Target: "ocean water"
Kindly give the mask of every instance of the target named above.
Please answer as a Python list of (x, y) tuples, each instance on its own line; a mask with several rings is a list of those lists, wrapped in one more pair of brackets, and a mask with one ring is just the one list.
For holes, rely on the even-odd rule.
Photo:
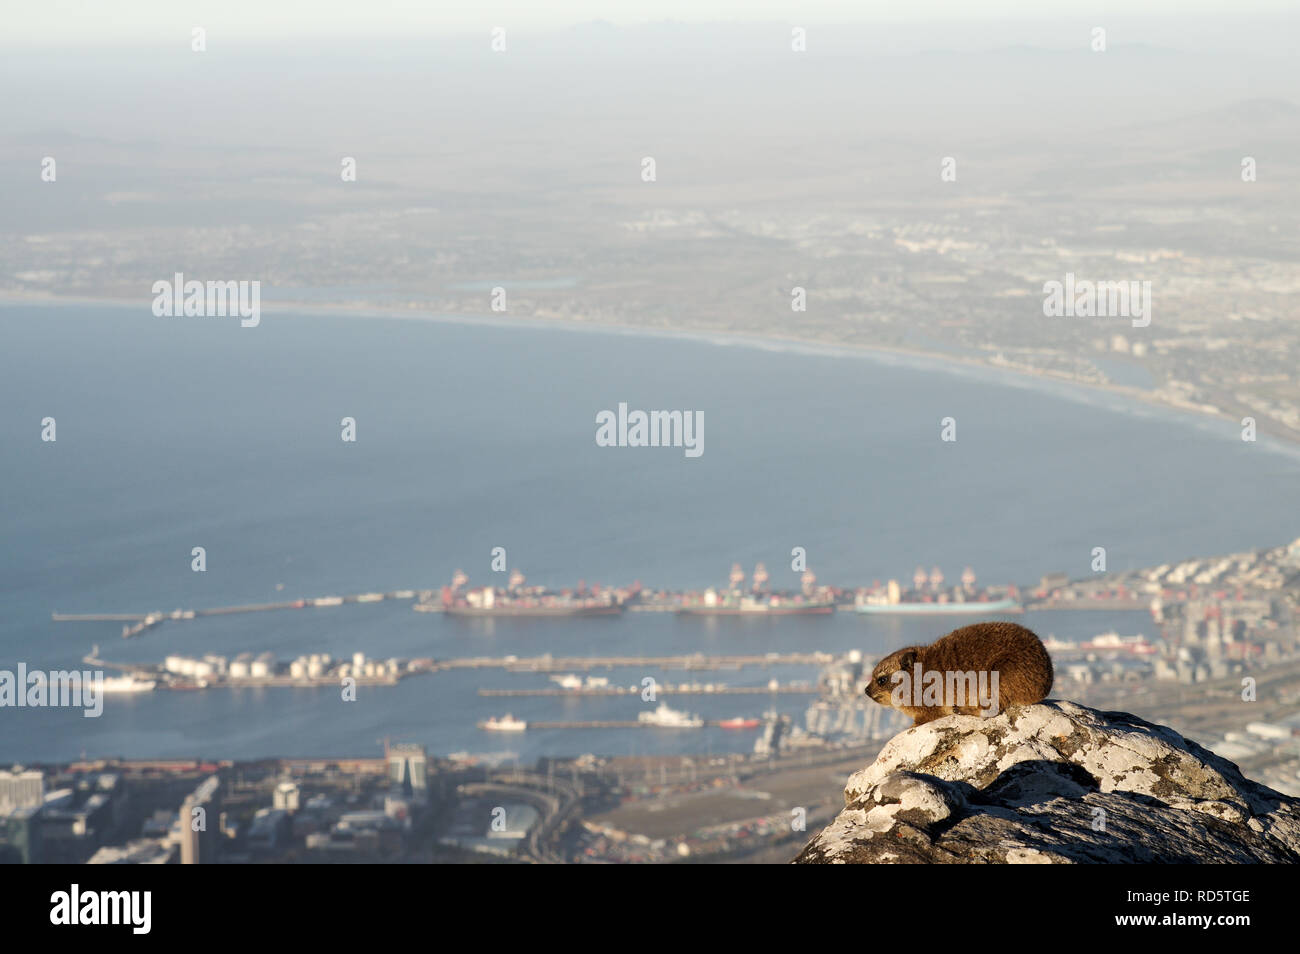
[[(985, 582), (1032, 583), (1049, 570), (1087, 575), (1093, 546), (1104, 546), (1115, 570), (1286, 542), (1299, 534), (1288, 518), (1300, 503), (1300, 454), (1267, 441), (1245, 445), (1232, 425), (1128, 403), (1112, 395), (910, 358), (839, 353), (786, 343), (400, 319), (266, 313), (256, 329), (232, 319), (158, 319), (143, 305), (0, 306), (0, 668), (74, 668), (94, 643), (109, 660), (159, 660), (168, 653), (272, 651), (281, 658), (317, 651), (378, 657), (888, 649), (941, 636), (943, 621), (837, 617), (776, 620), (690, 620), (655, 614), (568, 621), (463, 621), (412, 612), (406, 602), (256, 614), (166, 624), (133, 641), (119, 639), (120, 623), (52, 623), (50, 612), (140, 612), (442, 585), (459, 566), (477, 583), (491, 582), (490, 551), (499, 545), (530, 580), (559, 586), (592, 581), (692, 588), (724, 582), (732, 562), (766, 562), (775, 585), (794, 585), (790, 549), (802, 546), (820, 579), (849, 586), (937, 565), (953, 578), (969, 563)], [(529, 719), (635, 719), (635, 699), (482, 699), (477, 688), (545, 685), (545, 676), (486, 672), (422, 676), (342, 702), (336, 689), (207, 691), (108, 699), (103, 717), (85, 720), (78, 710), (0, 709), (0, 762), (115, 755), (143, 757), (377, 754), (381, 738), (424, 742), (433, 751), (515, 751), (528, 760), (539, 754), (741, 751), (753, 745), (751, 732), (543, 731), (505, 738), (477, 731), (475, 721), (507, 710)], [(704, 455), (692, 460), (677, 448), (598, 448), (594, 416), (622, 402), (633, 408), (703, 411)], [(1154, 632), (1145, 614), (1030, 614), (1027, 625), (1071, 639), (1108, 629)], [(708, 718), (760, 714), (768, 697), (668, 698)], [(816, 676), (809, 668), (692, 674), (688, 678), (739, 685)], [(680, 673), (616, 671), (614, 682), (687, 678)], [(957, 442), (938, 439), (944, 416), (957, 418)], [(57, 442), (40, 441), (42, 418), (57, 419)], [(191, 572), (192, 547), (206, 548), (207, 572)], [(341, 418), (356, 418), (357, 442), (341, 441)], [(807, 699), (781, 695), (776, 707), (798, 714)]]

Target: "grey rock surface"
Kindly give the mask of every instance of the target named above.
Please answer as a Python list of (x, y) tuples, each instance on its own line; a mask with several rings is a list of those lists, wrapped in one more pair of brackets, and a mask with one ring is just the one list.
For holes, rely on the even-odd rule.
[(992, 718), (953, 715), (906, 730), (892, 739), (872, 764), (848, 778), (844, 810), (802, 850), (794, 863), (1300, 863), (1300, 801), (1245, 778), (1235, 765), (1166, 728), (1120, 712), (1103, 712), (1065, 701), (1050, 701), (1009, 710)]

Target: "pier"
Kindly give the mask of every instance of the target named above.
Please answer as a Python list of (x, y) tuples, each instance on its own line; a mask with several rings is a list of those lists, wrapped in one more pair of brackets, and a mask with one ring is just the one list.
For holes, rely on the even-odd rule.
[(1150, 598), (1104, 598), (1083, 597), (1072, 599), (1045, 599), (1026, 603), (1025, 608), (1030, 611), (1145, 611), (1150, 609), (1151, 602)]
[(100, 613), (76, 614), (53, 612), (50, 617), (56, 622), (121, 622), (132, 624), (123, 627), (122, 638), (131, 638), (168, 620), (185, 620), (203, 617), (245, 613), (312, 608), (329, 608), (345, 604), (376, 603), (389, 600), (413, 600), (425, 593), (410, 589), (301, 599), (277, 602), (235, 605), (193, 610), (175, 610), (169, 613), (158, 611), (141, 614)]
[[(285, 675), (264, 677), (250, 677), (235, 679), (225, 677), (206, 680), (203, 684), (159, 683), (158, 690), (197, 691), (203, 689), (309, 688), (331, 687), (338, 688), (343, 677), (334, 675), (318, 677), (297, 677)], [(357, 687), (394, 687), (403, 679), (417, 673), (404, 672), (393, 676), (373, 676), (357, 675), (349, 676)]]
[[(695, 730), (706, 727), (721, 727), (720, 720), (705, 720), (702, 726), (665, 726), (637, 720), (599, 720), (597, 721), (527, 721), (527, 731), (552, 729), (556, 730), (571, 729), (575, 730), (588, 729), (626, 729), (635, 728), (662, 729), (676, 731), (687, 729)], [(760, 721), (760, 725), (746, 729), (734, 729), (731, 731), (758, 731), (762, 726)], [(519, 734), (515, 732), (497, 732), (504, 736)]]
[[(194, 609), (137, 613), (51, 613), (54, 622), (124, 622), (123, 638), (137, 636), (165, 622), (236, 614), (335, 607), (346, 604), (375, 603), (396, 600), (414, 601), (413, 609), (420, 612), (441, 614), (452, 611), (461, 616), (461, 611), (437, 600), (432, 589), (396, 589), (384, 592), (372, 592)], [(693, 593), (645, 593), (624, 590), (609, 615), (616, 615), (624, 609), (632, 612), (674, 614), (685, 611), (752, 618), (776, 618), (788, 615), (786, 609), (774, 609), (769, 612), (726, 612), (704, 611)], [(1100, 610), (1121, 611), (1149, 609), (1149, 599), (1135, 596), (1111, 596), (1063, 598), (1054, 595), (1022, 603), (1023, 608), (1031, 611)], [(586, 612), (513, 612), (476, 609), (463, 614), (491, 618), (529, 618), (535, 615), (556, 617), (594, 615)], [(847, 591), (823, 588), (827, 612), (854, 612), (856, 608)], [(631, 658), (607, 665), (656, 665), (654, 660)], [(605, 663), (590, 663), (573, 660), (556, 664), (569, 668), (589, 668)], [(807, 658), (793, 661), (815, 664), (825, 662), (824, 658)], [(663, 661), (662, 666), (669, 668), (680, 665)], [(538, 587), (540, 593), (551, 592)], [(476, 665), (470, 661), (459, 665)]]
[(268, 653), (254, 659), (250, 653), (243, 654), (233, 660), (210, 654), (200, 659), (171, 655), (163, 663), (118, 663), (101, 659), (97, 644), (82, 662), (99, 669), (116, 670), (150, 685), (143, 690), (126, 688), (118, 691), (195, 691), (208, 689), (277, 688), (338, 688), (348, 679), (354, 686), (375, 687), (395, 686), (404, 679), (434, 671), (431, 658), (377, 661), (355, 654), (351, 660), (324, 660), (321, 656), (301, 657), (288, 663), (272, 659)]
[[(283, 661), (267, 661), (268, 671), (261, 674), (228, 672), (226, 657), (208, 656), (201, 660), (175, 657), (180, 662), (210, 666), (201, 673), (169, 671), (167, 663), (116, 663), (100, 658), (98, 645), (82, 661), (97, 668), (147, 675), (159, 681), (158, 689), (187, 689), (273, 687), (337, 687), (344, 676), (354, 679), (357, 685), (391, 686), (412, 675), (464, 669), (501, 669), (513, 673), (549, 673), (581, 670), (625, 668), (671, 670), (738, 670), (746, 666), (803, 665), (823, 666), (835, 660), (831, 653), (803, 653), (725, 656), (687, 655), (683, 656), (541, 657), (478, 657), (438, 660), (430, 658), (390, 660), (381, 665), (385, 671), (343, 670), (347, 660), (334, 660), (319, 674), (285, 672)], [(811, 683), (795, 682), (777, 686), (659, 685), (657, 692), (679, 695), (724, 695), (817, 694), (818, 688)], [(536, 696), (540, 697), (621, 696), (641, 693), (641, 687), (595, 686), (570, 689), (555, 687), (507, 689), (479, 688), (480, 696)]]
[(69, 614), (54, 612), (52, 616), (52, 621), (59, 622), (104, 621), (127, 622), (141, 622), (150, 614), (114, 614), (110, 613), (92, 614)]
[[(716, 686), (710, 688), (690, 686), (675, 686), (658, 684), (655, 692), (660, 695), (743, 695), (798, 694), (809, 695), (818, 694), (818, 688), (808, 684), (792, 684), (775, 687), (763, 686), (730, 687)], [(505, 689), (479, 688), (478, 695), (486, 697), (614, 697), (640, 694), (643, 690), (639, 687), (613, 687), (570, 689), (559, 688)]]
[(833, 654), (821, 652), (769, 653), (761, 655), (736, 655), (708, 656), (701, 654), (665, 656), (555, 657), (547, 655), (536, 657), (474, 657), (434, 661), (434, 669), (460, 669), (501, 668), (513, 672), (535, 672), (550, 673), (580, 670), (623, 668), (645, 668), (695, 670), (735, 670), (750, 666), (799, 665), (827, 665), (836, 659)]

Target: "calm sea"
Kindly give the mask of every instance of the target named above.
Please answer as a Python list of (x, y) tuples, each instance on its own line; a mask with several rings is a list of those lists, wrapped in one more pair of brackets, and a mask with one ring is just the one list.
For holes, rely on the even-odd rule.
[[(144, 306), (0, 306), (0, 668), (73, 668), (96, 642), (108, 659), (157, 661), (169, 653), (271, 651), (283, 658), (316, 651), (377, 657), (885, 649), (942, 635), (939, 621), (835, 617), (774, 621), (680, 620), (654, 613), (606, 620), (465, 622), (412, 612), (405, 603), (234, 616), (167, 625), (125, 642), (116, 623), (52, 623), (50, 612), (138, 612), (440, 585), (459, 567), (486, 584), (494, 546), (533, 581), (559, 585), (596, 581), (689, 588), (724, 582), (731, 563), (766, 562), (775, 585), (794, 585), (790, 549), (802, 546), (820, 579), (850, 586), (937, 565), (953, 578), (969, 563), (984, 581), (1031, 583), (1048, 570), (1088, 575), (1093, 547), (1105, 546), (1113, 570), (1286, 542), (1298, 535), (1288, 516), (1300, 509), (1300, 460), (1291, 448), (1241, 442), (1234, 426), (1134, 405), (1112, 396), (914, 359), (826, 353), (823, 349), (693, 338), (379, 318), (264, 315), (260, 328), (241, 328), (235, 319), (157, 319)], [(475, 721), (504, 711), (529, 719), (635, 719), (636, 700), (482, 699), (478, 688), (545, 685), (546, 677), (487, 672), (416, 677), (392, 689), (361, 689), (357, 703), (342, 703), (335, 689), (162, 693), (110, 700), (99, 720), (66, 710), (0, 709), (0, 761), (62, 760), (82, 755), (144, 757), (378, 754), (381, 738), (424, 742), (433, 751), (515, 751), (528, 760), (541, 753), (722, 752), (749, 749), (751, 732), (557, 731), (502, 738), (476, 730)], [(693, 460), (674, 448), (599, 448), (594, 441), (596, 413), (624, 402), (634, 408), (703, 411), (704, 455)], [(1027, 618), (1037, 631), (1078, 638), (1109, 628), (1154, 633), (1144, 614), (1050, 614)], [(760, 714), (768, 698), (668, 699), (708, 718)], [(816, 676), (806, 668), (692, 675), (736, 685)], [(623, 685), (682, 673), (610, 672)], [(940, 418), (956, 418), (957, 442), (939, 440)], [(42, 418), (56, 418), (57, 442), (40, 441)], [(207, 572), (190, 571), (194, 546), (206, 548)], [(356, 419), (357, 442), (341, 441), (341, 418)], [(777, 707), (799, 714), (807, 700), (785, 695)]]

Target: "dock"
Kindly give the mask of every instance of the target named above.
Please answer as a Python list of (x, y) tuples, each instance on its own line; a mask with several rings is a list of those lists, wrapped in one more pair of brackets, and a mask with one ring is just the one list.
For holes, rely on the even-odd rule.
[(423, 596), (424, 591), (401, 590), (299, 599), (279, 602), (223, 606), (193, 610), (175, 610), (169, 613), (160, 611), (140, 614), (106, 613), (73, 614), (54, 612), (50, 616), (54, 622), (121, 622), (129, 624), (123, 627), (122, 638), (133, 637), (167, 621), (245, 613), (314, 608), (330, 608), (341, 605), (375, 603), (392, 600), (414, 600)]
[(736, 670), (747, 667), (761, 667), (783, 665), (807, 665), (824, 666), (834, 661), (834, 655), (822, 652), (772, 653), (760, 655), (732, 655), (710, 656), (696, 654), (665, 656), (553, 657), (548, 655), (536, 657), (472, 657), (435, 661), (434, 669), (458, 669), (500, 668), (513, 672), (532, 672), (551, 673), (578, 670), (625, 668), (645, 668), (693, 670)]
[[(477, 657), (438, 660), (430, 658), (389, 661), (397, 668), (380, 674), (346, 673), (357, 685), (390, 686), (412, 675), (456, 670), (497, 668), (513, 673), (545, 673), (577, 670), (629, 668), (691, 671), (721, 669), (738, 670), (746, 666), (825, 665), (835, 658), (829, 653), (814, 652), (778, 654), (722, 656), (689, 655), (681, 656), (541, 657)], [(347, 660), (337, 659), (328, 670), (315, 676), (296, 675), (281, 671), (257, 675), (226, 676), (224, 656), (188, 661), (195, 664), (217, 658), (221, 663), (221, 671), (183, 677), (160, 663), (117, 663), (101, 659), (98, 645), (82, 661), (97, 668), (144, 674), (160, 681), (159, 689), (188, 690), (212, 688), (337, 687), (345, 674), (337, 668)], [(738, 686), (687, 684), (660, 684), (656, 691), (671, 695), (727, 695), (818, 694), (817, 685), (800, 681), (782, 685)], [(496, 697), (615, 697), (640, 694), (642, 687), (596, 686), (573, 689), (550, 686), (534, 688), (479, 688), (478, 695)], [(284, 668), (278, 661), (272, 666)]]
[[(639, 687), (620, 687), (586, 688), (570, 690), (561, 688), (509, 689), (479, 688), (478, 695), (486, 697), (612, 697), (638, 695), (644, 690)], [(819, 690), (813, 685), (784, 685), (774, 688), (766, 686), (720, 687), (711, 688), (687, 686), (675, 686), (658, 684), (655, 693), (662, 695), (751, 695), (790, 694), (816, 695)]]
[[(207, 680), (203, 685), (175, 684), (160, 683), (156, 689), (162, 691), (197, 691), (207, 689), (309, 688), (331, 687), (338, 688), (341, 684), (341, 677), (332, 675), (313, 678), (277, 675), (265, 677), (249, 677), (234, 679), (226, 677)], [(349, 676), (357, 687), (395, 687), (402, 679), (417, 673), (401, 673), (393, 676)]]
[[(705, 720), (702, 726), (664, 726), (637, 720), (599, 720), (597, 721), (527, 721), (527, 729), (518, 732), (506, 731), (492, 733), (504, 736), (516, 735), (526, 731), (537, 730), (625, 729), (636, 728), (655, 729), (655, 728), (675, 731), (687, 729), (695, 730), (706, 727), (721, 727), (720, 720)], [(761, 722), (759, 726), (735, 731), (758, 731), (761, 726)]]
[[(236, 658), (231, 666), (225, 657), (209, 655), (202, 659), (171, 657), (163, 663), (120, 663), (101, 659), (98, 644), (81, 661), (97, 669), (111, 669), (154, 683), (150, 689), (141, 691), (196, 691), (210, 689), (315, 688), (338, 688), (348, 679), (354, 686), (375, 687), (397, 686), (404, 679), (433, 672), (433, 660), (426, 658), (381, 661), (365, 659), (360, 663), (343, 659), (331, 660), (328, 665), (312, 671), (305, 664), (307, 657), (301, 657), (287, 664), (280, 661), (263, 659), (265, 667), (261, 672), (250, 671), (250, 664), (241, 657)], [(237, 673), (232, 670), (242, 664), (243, 668)], [(201, 672), (196, 669), (200, 665), (207, 667)]]
[(142, 622), (149, 614), (114, 614), (110, 613), (92, 614), (70, 614), (54, 612), (51, 619), (56, 622), (110, 621), (119, 622)]
[(1086, 597), (1073, 599), (1047, 599), (1024, 603), (1027, 611), (1146, 611), (1150, 609), (1151, 602), (1150, 598), (1097, 598)]

